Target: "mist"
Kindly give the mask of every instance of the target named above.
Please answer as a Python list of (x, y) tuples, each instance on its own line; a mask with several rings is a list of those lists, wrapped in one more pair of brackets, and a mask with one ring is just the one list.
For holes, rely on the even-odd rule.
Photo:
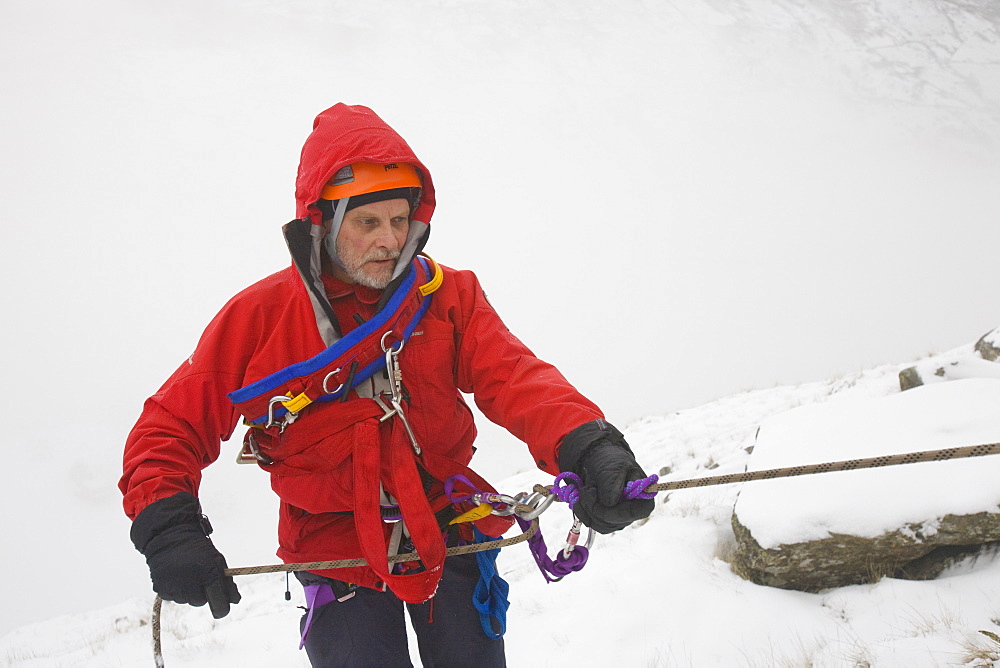
[[(117, 600), (149, 586), (141, 558), (132, 551), (116, 485), (124, 439), (147, 398), (190, 353), (209, 318), (237, 291), (289, 263), (279, 227), (295, 216), (293, 190), (299, 151), (317, 113), (339, 101), (369, 106), (404, 136), (434, 175), (439, 199), (427, 252), (444, 265), (475, 269), (506, 325), (622, 425), (746, 390), (812, 381), (961, 346), (999, 325), (995, 294), (1000, 168), (1000, 16), (992, 3), (868, 1), (798, 3), (787, 0), (687, 3), (471, 2), (389, 0), (375, 5), (314, 0), (145, 3), (105, 0), (86, 3), (10, 0), (0, 10), (0, 137), (0, 199), (7, 235), (1, 250), (6, 343), (0, 353), (9, 395), (3, 494), (8, 530), (7, 569), (26, 573), (22, 582), (7, 580), (1, 631), (69, 609)], [(488, 469), (510, 471), (532, 466), (525, 450), (504, 433), (486, 428), (481, 449)], [(89, 603), (39, 596), (39, 581), (73, 582)], [(73, 559), (32, 548), (35, 532), (60, 532)], [(50, 489), (73, 489), (79, 504), (68, 509)]]

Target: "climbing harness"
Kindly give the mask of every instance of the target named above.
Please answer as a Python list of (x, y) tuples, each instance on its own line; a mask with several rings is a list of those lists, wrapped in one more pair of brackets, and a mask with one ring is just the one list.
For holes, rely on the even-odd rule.
[[(404, 279), (383, 308), (370, 320), (362, 324), (314, 357), (288, 366), (229, 394), (229, 398), (245, 419), (247, 426), (264, 429), (277, 427), (280, 434), (300, 416), (302, 410), (314, 402), (330, 402), (343, 398), (360, 383), (393, 364), (392, 400), (393, 411), (386, 410), (385, 418), (393, 414), (401, 415), (402, 391), (397, 356), (430, 305), (432, 294), (442, 285), (443, 271), (429, 256), (421, 255), (413, 261)], [(256, 439), (250, 438), (238, 461), (269, 463), (262, 460)]]
[[(239, 461), (256, 463), (272, 473), (272, 485), (286, 484), (295, 465), (283, 461), (317, 445), (324, 449), (313, 455), (331, 461), (347, 461), (345, 485), (326, 489), (329, 496), (341, 495), (329, 507), (351, 507), (355, 533), (366, 568), (404, 600), (414, 602), (428, 599), (436, 590), (446, 556), (436, 513), (442, 510), (443, 499), (428, 488), (454, 469), (476, 475), (461, 464), (447, 462), (439, 454), (423, 452), (407, 414), (408, 399), (399, 357), (443, 281), (443, 270), (428, 256), (418, 256), (384, 306), (373, 316), (313, 358), (287, 366), (228, 395), (249, 426)], [(404, 536), (421, 556), (422, 568), (396, 568), (387, 560), (404, 540)], [(492, 535), (503, 534), (513, 521), (484, 518), (482, 528)], [(395, 523), (387, 555), (384, 531), (386, 522)], [(392, 488), (395, 499), (387, 502), (383, 482)], [(301, 419), (304, 426), (287, 429)], [(328, 406), (322, 409), (308, 408), (314, 404)], [(341, 437), (324, 440), (335, 432)], [(286, 501), (279, 486), (274, 489)], [(336, 408), (328, 404), (337, 399)]]
[[(522, 542), (528, 541), (537, 565), (548, 582), (557, 581), (569, 573), (580, 570), (586, 562), (593, 536), (588, 537), (586, 546), (579, 546), (580, 526), (576, 517), (565, 545), (554, 561), (549, 558), (539, 529), (538, 516), (558, 499), (572, 506), (579, 498), (580, 479), (575, 474), (563, 473), (549, 486), (535, 485), (532, 492), (510, 496), (480, 491), (463, 475), (452, 476), (445, 483), (448, 499), (477, 502), (476, 511), (487, 505), (491, 514), (514, 515), (523, 532), (514, 538), (477, 541), (471, 544), (448, 548), (444, 551), (446, 556), (486, 552)], [(976, 457), (1000, 454), (1000, 443), (984, 444), (772, 469), (659, 483), (657, 475), (628, 483), (623, 491), (623, 499), (653, 498), (657, 492), (815, 474)], [(489, 620), (494, 619), (502, 626), (506, 612), (505, 599), (506, 593), (498, 582), (492, 582), (492, 575), (482, 589), (477, 587), (476, 607), (480, 614), (484, 632), (495, 633)], [(327, 570), (365, 565), (365, 558), (225, 569), (225, 575), (232, 576), (307, 570)], [(161, 648), (161, 599), (157, 595), (152, 612), (152, 628), (155, 665), (160, 668), (164, 666)], [(421, 560), (416, 551), (388, 557), (389, 564)], [(458, 484), (472, 490), (468, 494), (456, 491)], [(492, 605), (486, 601), (495, 593), (497, 602)]]

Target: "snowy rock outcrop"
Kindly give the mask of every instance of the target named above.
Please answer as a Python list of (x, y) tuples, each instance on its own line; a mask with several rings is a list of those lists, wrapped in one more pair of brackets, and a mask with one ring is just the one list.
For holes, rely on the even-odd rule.
[[(733, 509), (732, 524), (737, 542), (732, 568), (741, 576), (756, 583), (788, 589), (814, 591), (851, 584), (873, 582), (885, 576), (913, 579), (935, 578), (952, 560), (1000, 540), (1000, 455), (987, 456), (769, 480), (745, 484)], [(1000, 380), (979, 378), (925, 386), (903, 393), (871, 399), (836, 399), (795, 409), (763, 422), (748, 470), (758, 470), (1000, 442), (1000, 424), (995, 407), (1000, 406)]]
[(905, 391), (921, 385), (948, 380), (983, 377), (988, 378), (1000, 378), (1000, 327), (984, 335), (972, 346), (961, 348), (946, 355), (934, 357), (902, 370), (899, 374), (900, 389)]
[(978, 340), (974, 347), (983, 359), (996, 362), (1000, 356), (1000, 327), (986, 334)]

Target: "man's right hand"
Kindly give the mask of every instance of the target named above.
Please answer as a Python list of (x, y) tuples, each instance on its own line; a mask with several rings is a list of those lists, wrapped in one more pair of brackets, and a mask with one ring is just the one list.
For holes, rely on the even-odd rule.
[(200, 606), (208, 603), (213, 616), (218, 619), (228, 614), (231, 604), (239, 603), (241, 597), (231, 576), (225, 576), (226, 561), (207, 536), (212, 530), (202, 513), (198, 499), (185, 491), (155, 502), (140, 512), (133, 522), (131, 537), (136, 547), (146, 558), (155, 592), (165, 600)]

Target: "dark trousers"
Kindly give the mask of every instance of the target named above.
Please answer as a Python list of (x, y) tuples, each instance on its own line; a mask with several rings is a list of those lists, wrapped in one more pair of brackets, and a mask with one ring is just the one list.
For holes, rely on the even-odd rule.
[[(436, 594), (430, 601), (419, 604), (405, 604), (390, 591), (382, 592), (359, 587), (352, 598), (323, 605), (315, 611), (305, 646), (311, 665), (317, 668), (411, 668), (412, 664), (409, 655), (403, 611), (405, 606), (416, 634), (421, 661), (424, 668), (443, 668), (476, 666), (480, 668), (501, 668), (506, 666), (503, 639), (488, 639), (481, 626), (479, 615), (472, 603), (473, 590), (480, 576), (475, 555), (452, 556), (446, 560), (442, 579)], [(322, 580), (313, 574), (302, 574), (304, 583), (314, 583)]]

